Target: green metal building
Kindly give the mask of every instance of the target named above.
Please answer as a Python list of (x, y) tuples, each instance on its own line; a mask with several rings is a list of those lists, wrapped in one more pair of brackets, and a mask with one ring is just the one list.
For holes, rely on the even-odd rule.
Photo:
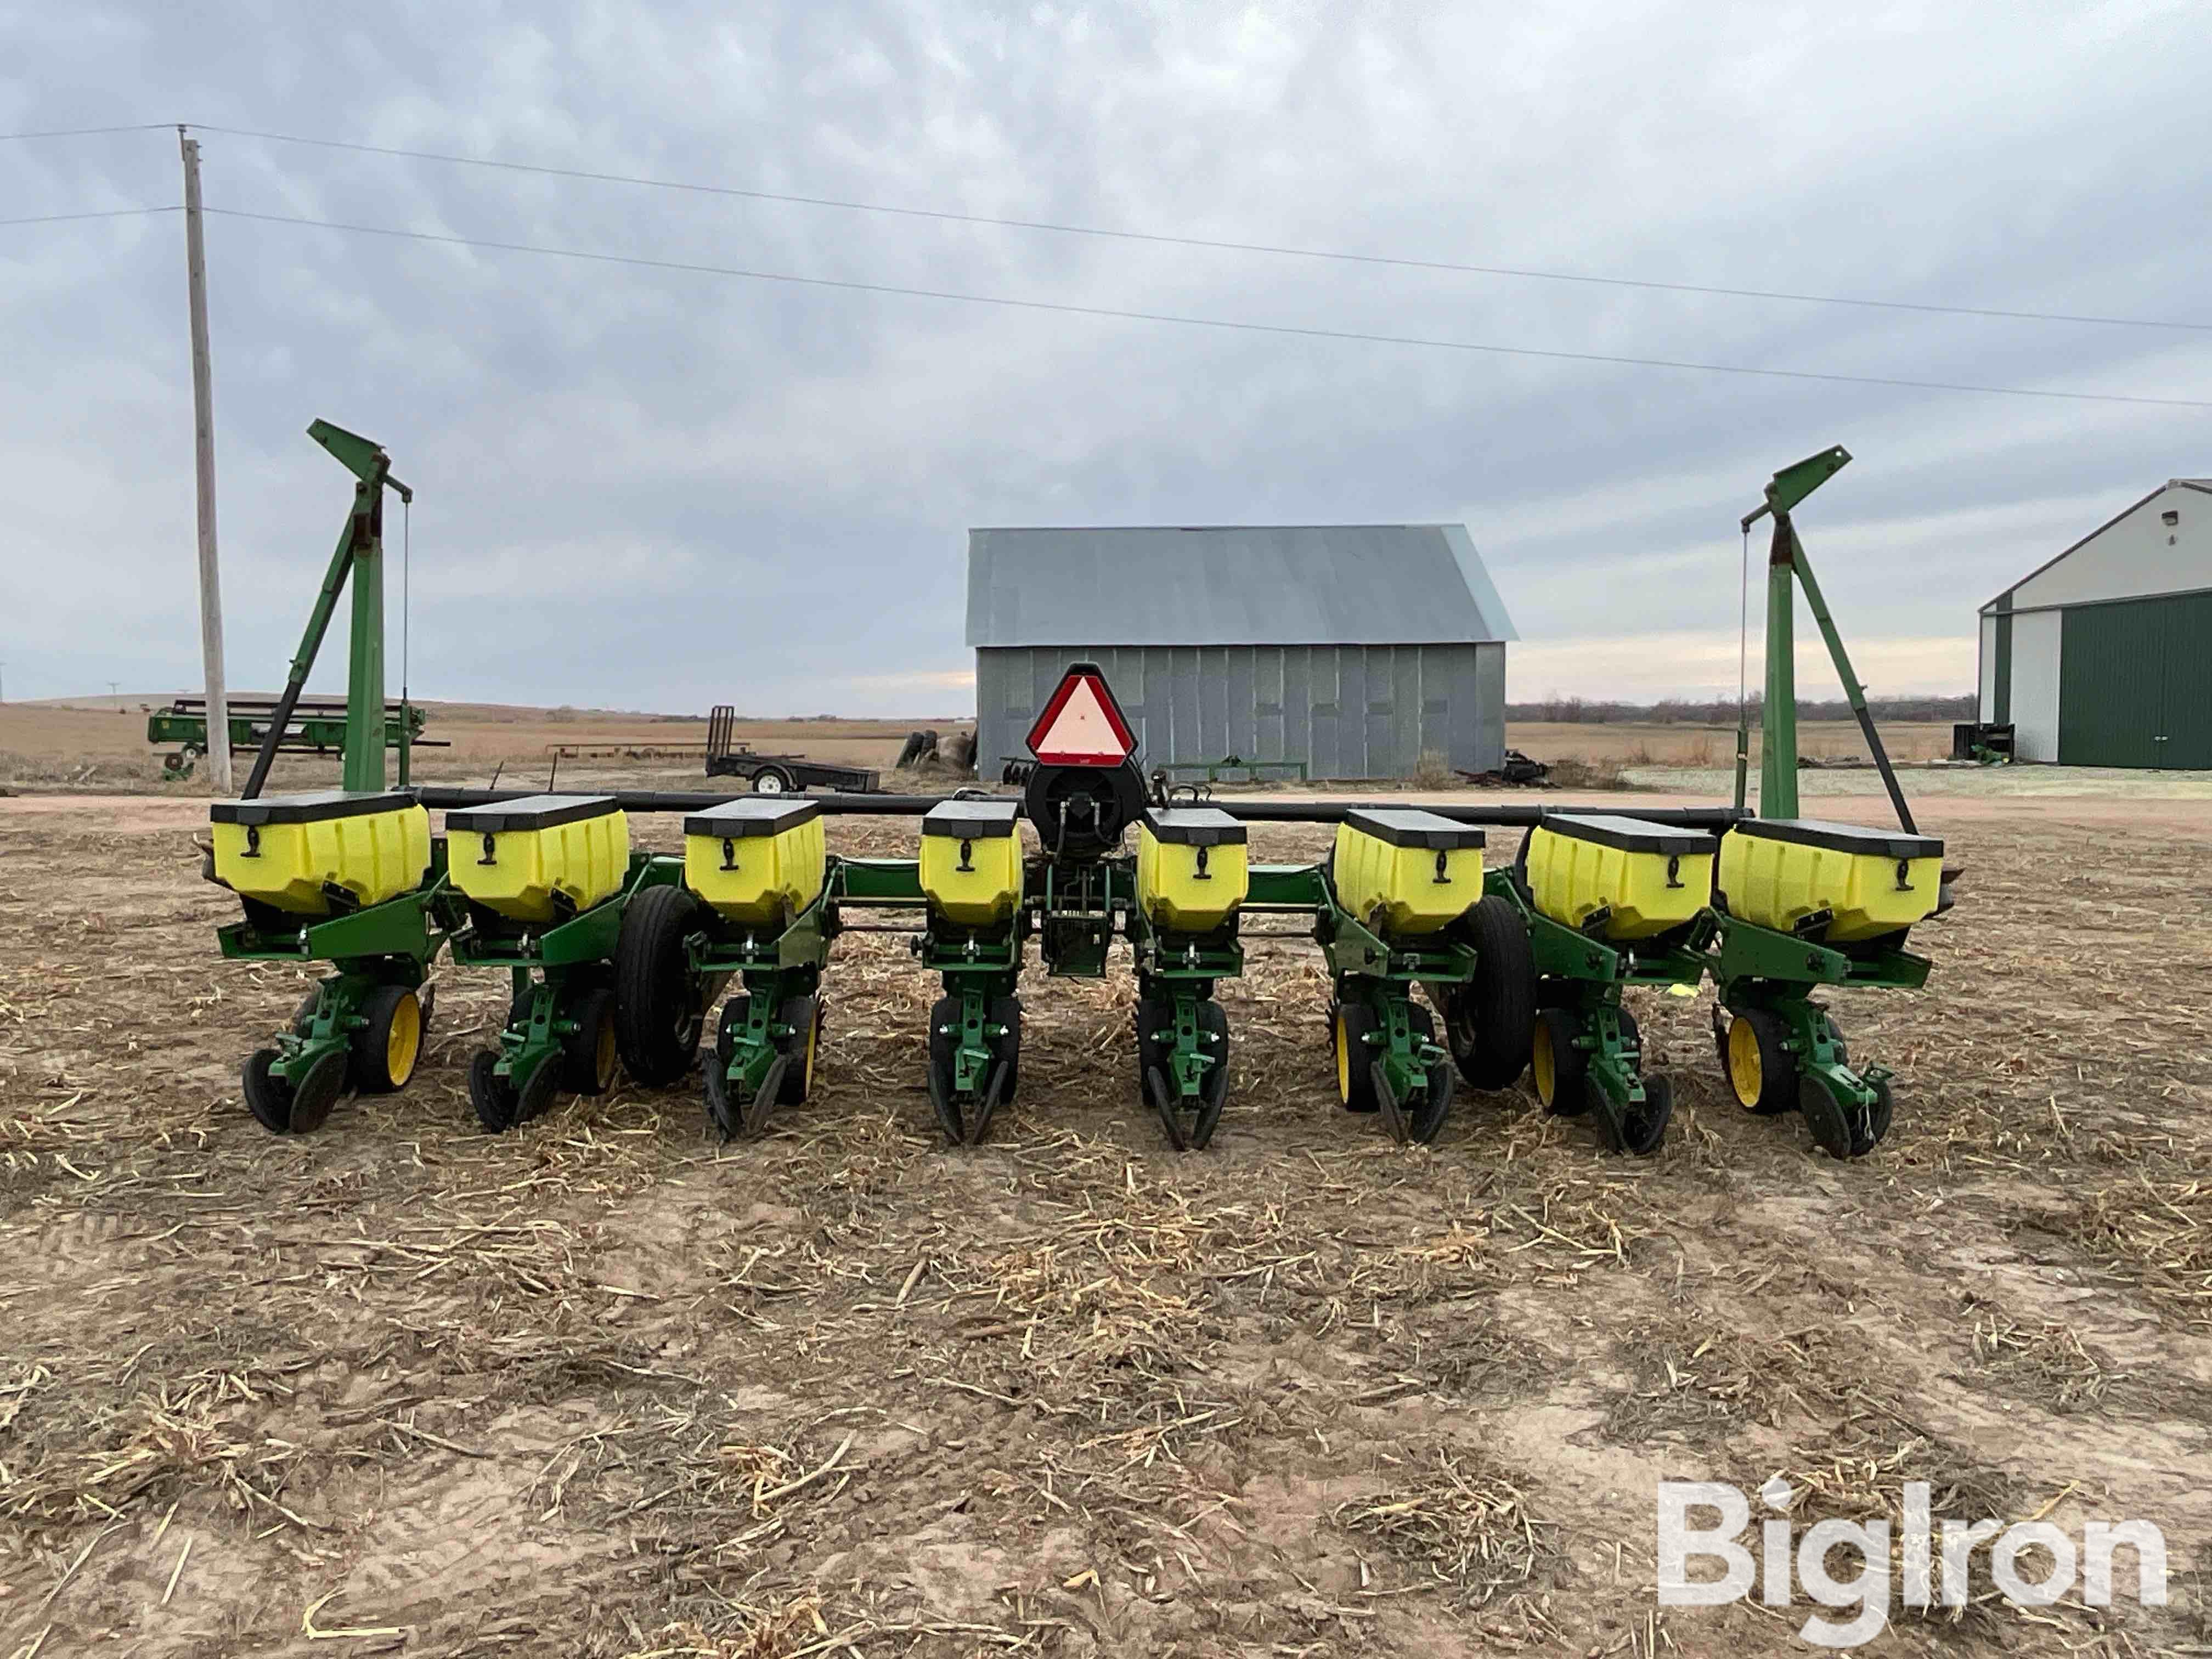
[(2015, 726), (2015, 753), (2024, 760), (2112, 767), (2212, 769), (2212, 478), (2172, 478), (1980, 608), (1979, 718)]

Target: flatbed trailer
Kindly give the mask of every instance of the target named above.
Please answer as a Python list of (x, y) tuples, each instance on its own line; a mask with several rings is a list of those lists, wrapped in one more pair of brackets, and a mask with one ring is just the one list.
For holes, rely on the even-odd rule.
[(733, 738), (735, 718), (734, 705), (716, 705), (710, 712), (704, 771), (707, 776), (734, 776), (748, 780), (753, 793), (772, 794), (820, 788), (848, 793), (873, 793), (880, 792), (880, 775), (876, 769), (817, 761), (795, 754), (763, 754)]

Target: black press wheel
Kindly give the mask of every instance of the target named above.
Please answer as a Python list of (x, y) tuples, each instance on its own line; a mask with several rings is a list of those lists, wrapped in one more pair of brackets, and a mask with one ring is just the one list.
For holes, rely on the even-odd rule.
[(994, 1056), (1006, 1067), (998, 1103), (1003, 1106), (1012, 1104), (1016, 1097), (1019, 1079), (1019, 1063), (1022, 1033), (1023, 1007), (1018, 996), (1009, 995), (994, 999), (988, 1005), (987, 1021), (1003, 1029), (1000, 1036), (993, 1041)]
[(1837, 1097), (1825, 1079), (1816, 1073), (1808, 1073), (1802, 1079), (1798, 1093), (1800, 1109), (1816, 1145), (1832, 1157), (1843, 1161), (1871, 1150), (1872, 1139), (1862, 1141), (1852, 1119), (1856, 1114)]
[(579, 1096), (595, 1097), (604, 1094), (613, 1085), (619, 1061), (616, 1027), (616, 996), (611, 989), (599, 987), (586, 993), (577, 1006), (574, 1016), (577, 1030), (563, 1042), (557, 1081), (560, 1088)]
[[(1454, 1091), (1454, 1060), (1448, 1054), (1425, 1069), (1423, 1098), (1404, 1121), (1409, 1143), (1427, 1145), (1439, 1133), (1447, 1117)], [(1435, 1044), (1434, 1022), (1428, 1010), (1416, 1006), (1408, 1008), (1409, 1024), (1413, 1036), (1420, 1042)]]
[(1447, 991), (1443, 1009), (1449, 1048), (1461, 1073), (1472, 1087), (1494, 1091), (1510, 1087), (1531, 1062), (1536, 981), (1527, 925), (1512, 903), (1495, 894), (1480, 900), (1468, 912), (1463, 927), (1478, 956), (1473, 977)]
[(289, 1132), (295, 1134), (312, 1133), (321, 1127), (336, 1103), (345, 1091), (349, 1070), (349, 1052), (343, 1048), (330, 1048), (295, 1084), (290, 1102)]
[(1788, 1049), (1787, 1026), (1779, 1017), (1764, 1009), (1753, 1008), (1736, 1012), (1722, 1042), (1723, 1063), (1730, 1088), (1739, 1105), (1759, 1115), (1777, 1115), (1799, 1109), (1800, 1079), (1796, 1056)]
[(1198, 1018), (1200, 1040), (1212, 1062), (1205, 1078), (1199, 1114), (1189, 1137), (1191, 1147), (1200, 1150), (1210, 1145), (1225, 1103), (1229, 1084), (1230, 1040), (1227, 1014), (1218, 1003), (1207, 997), (1198, 1005)]
[(949, 1145), (965, 1145), (967, 1132), (952, 1095), (958, 1030), (961, 1021), (961, 1000), (948, 996), (938, 1000), (931, 1010), (928, 1036), (928, 1091), (935, 1115)]
[(784, 1040), (782, 1051), (787, 1057), (778, 1094), (778, 1103), (791, 1105), (803, 1104), (811, 1095), (823, 1021), (823, 1004), (818, 995), (788, 999), (779, 1011), (780, 1021), (792, 1029), (792, 1035)]
[(1332, 1048), (1339, 1100), (1343, 1109), (1368, 1115), (1380, 1110), (1380, 1102), (1375, 1091), (1372, 1070), (1374, 1050), (1367, 1040), (1377, 1025), (1372, 1012), (1361, 1001), (1348, 1000), (1336, 1002), (1331, 1011)]
[(489, 1133), (501, 1133), (514, 1127), (519, 1120), (517, 1095), (510, 1083), (496, 1075), (497, 1051), (480, 1050), (472, 1057), (467, 1079), (469, 1097), (481, 1127)]
[(662, 1087), (675, 1083), (689, 1071), (696, 1055), (708, 987), (690, 968), (684, 944), (696, 921), (696, 903), (688, 891), (672, 884), (648, 888), (630, 902), (623, 919), (616, 951), (616, 1036), (620, 1060), (633, 1079), (644, 1087)]
[(278, 1057), (277, 1050), (264, 1048), (251, 1054), (243, 1065), (242, 1088), (244, 1101), (255, 1120), (271, 1133), (281, 1135), (290, 1133), (293, 1091), (289, 1085), (273, 1076), (270, 1068)]
[(422, 1006), (412, 988), (386, 984), (371, 992), (362, 1007), (366, 1024), (354, 1033), (350, 1040), (353, 1081), (359, 1092), (375, 1096), (401, 1090), (413, 1076), (421, 1054), (423, 1029)]
[(1614, 1136), (1618, 1151), (1634, 1156), (1647, 1156), (1657, 1151), (1663, 1142), (1673, 1109), (1673, 1094), (1670, 1079), (1663, 1076), (1651, 1076), (1642, 1079), (1645, 1098), (1641, 1106), (1631, 1106), (1624, 1115)]
[(1894, 1094), (1890, 1081), (1886, 1078), (1872, 1084), (1875, 1097), (1868, 1114), (1868, 1150), (1885, 1138), (1893, 1124), (1894, 1113)]

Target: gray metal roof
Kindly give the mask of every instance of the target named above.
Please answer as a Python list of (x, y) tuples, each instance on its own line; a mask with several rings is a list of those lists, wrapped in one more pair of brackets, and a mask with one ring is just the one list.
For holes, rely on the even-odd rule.
[(969, 647), (1204, 645), (1399, 644), (1510, 641), (1519, 636), (1465, 528), (1457, 525), (1291, 526), (984, 528), (969, 531), (967, 639)]

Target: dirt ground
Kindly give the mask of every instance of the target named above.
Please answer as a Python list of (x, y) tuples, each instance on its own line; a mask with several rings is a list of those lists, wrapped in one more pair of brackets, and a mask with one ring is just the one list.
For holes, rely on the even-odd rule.
[[(401, 1096), (343, 1103), (318, 1136), (272, 1139), (239, 1103), (238, 1064), (297, 1004), (304, 974), (218, 960), (211, 933), (234, 902), (198, 879), (190, 800), (0, 799), (0, 1654), (678, 1656), (1510, 1653), (1746, 1656), (1797, 1650), (1796, 1613), (1655, 1606), (1653, 1489), (1660, 1479), (1788, 1480), (1799, 1516), (1898, 1516), (1903, 1481), (1930, 1480), (1939, 1516), (2154, 1521), (2169, 1540), (2174, 1604), (1903, 1614), (1873, 1653), (2173, 1655), (2212, 1651), (2200, 1571), (2212, 1529), (2212, 1098), (2204, 1067), (2212, 822), (2202, 802), (1938, 799), (1925, 814), (1969, 872), (1960, 909), (1923, 933), (1937, 972), (1926, 994), (1838, 996), (1855, 1054), (1899, 1071), (1898, 1126), (1870, 1158), (1844, 1166), (1814, 1153), (1800, 1121), (1747, 1116), (1723, 1096), (1702, 996), (1638, 1002), (1653, 1066), (1677, 1079), (1675, 1127), (1656, 1158), (1625, 1161), (1522, 1093), (1462, 1094), (1437, 1146), (1401, 1150), (1333, 1103), (1318, 954), (1297, 939), (1255, 940), (1250, 974), (1222, 988), (1233, 1031), (1231, 1103), (1210, 1153), (1169, 1152), (1136, 1091), (1127, 972), (1091, 985), (1028, 978), (1024, 1096), (982, 1149), (940, 1149), (922, 1085), (928, 981), (891, 936), (839, 942), (817, 1095), (753, 1145), (711, 1144), (692, 1085), (573, 1102), (503, 1138), (475, 1131), (463, 1071), (505, 1008), (504, 981), (447, 969), (422, 1073)], [(902, 851), (908, 827), (837, 821), (833, 851)], [(1311, 856), (1320, 832), (1261, 827), (1255, 856)]]

